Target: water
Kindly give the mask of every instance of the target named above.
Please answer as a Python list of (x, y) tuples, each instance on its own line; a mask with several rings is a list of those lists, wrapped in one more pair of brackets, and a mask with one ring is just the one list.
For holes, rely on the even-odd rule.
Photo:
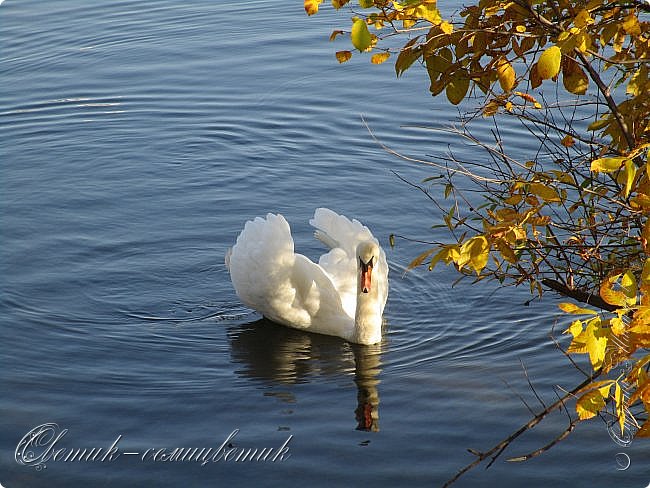
[[(517, 393), (534, 405), (520, 362), (546, 402), (554, 401), (553, 385), (570, 388), (580, 380), (548, 338), (556, 317), (553, 297), (525, 308), (526, 290), (495, 291), (492, 286), (451, 286), (457, 276), (448, 270), (404, 273), (404, 267), (423, 247), (401, 241), (387, 254), (391, 265), (391, 292), (386, 312), (386, 340), (378, 347), (360, 348), (334, 338), (307, 335), (265, 323), (238, 302), (222, 259), (246, 219), (277, 210), (291, 222), (298, 249), (315, 258), (321, 250), (306, 223), (316, 207), (326, 206), (365, 222), (387, 247), (390, 232), (429, 240), (437, 214), (424, 197), (398, 179), (392, 171), (418, 182), (432, 172), (382, 152), (369, 135), (360, 115), (383, 142), (410, 155), (441, 154), (450, 144), (469, 152), (446, 135), (402, 126), (441, 124), (453, 119), (455, 111), (427, 94), (423, 74), (415, 71), (396, 81), (390, 63), (377, 67), (361, 59), (339, 66), (332, 54), (347, 41), (326, 42), (335, 21), (328, 9), (314, 18), (305, 17), (299, 2), (105, 2), (8, 0), (0, 7), (2, 167), (1, 328), (3, 349), (0, 430), (0, 481), (5, 487), (146, 486), (338, 486), (439, 486), (472, 458), (466, 448), (487, 449), (530, 418)], [(456, 485), (547, 486), (551, 483), (579, 486), (645, 486), (650, 479), (646, 446), (638, 440), (625, 450), (611, 441), (602, 422), (581, 425), (571, 437), (545, 455), (523, 464), (497, 463), (487, 471), (477, 468)], [(29, 430), (47, 422), (68, 430), (59, 446), (108, 448), (119, 437), (120, 458), (101, 463), (50, 461), (41, 470), (15, 462), (16, 445)], [(290, 458), (274, 462), (163, 462), (141, 457), (149, 449), (192, 447), (216, 449), (238, 428), (230, 443), (236, 447), (279, 448), (289, 437)], [(512, 447), (511, 456), (543, 446), (566, 426), (566, 415), (556, 413)], [(616, 454), (625, 451), (632, 463), (627, 471), (617, 471)]]

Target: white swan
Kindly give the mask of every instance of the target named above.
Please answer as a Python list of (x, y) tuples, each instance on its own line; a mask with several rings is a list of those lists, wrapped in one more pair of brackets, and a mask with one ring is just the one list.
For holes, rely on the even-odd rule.
[(275, 322), (301, 330), (341, 337), (351, 342), (362, 344), (375, 344), (382, 340), (382, 317), (388, 293), (388, 267), (385, 254), (368, 228), (356, 220), (350, 220), (328, 209), (318, 208), (309, 223), (317, 229), (314, 235), (330, 249), (316, 264), (303, 255), (294, 253), (294, 245), (289, 225), (282, 215), (268, 214), (265, 219), (258, 217), (246, 223), (235, 244), (227, 253), (226, 260), (234, 287), (242, 302)]

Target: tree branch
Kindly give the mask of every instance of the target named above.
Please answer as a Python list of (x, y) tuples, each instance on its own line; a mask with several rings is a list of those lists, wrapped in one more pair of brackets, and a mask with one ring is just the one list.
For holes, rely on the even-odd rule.
[[(534, 427), (545, 418), (548, 414), (557, 409), (562, 407), (568, 399), (575, 397), (576, 394), (595, 379), (601, 375), (601, 370), (595, 372), (588, 377), (579, 385), (552, 404), (536, 415), (528, 422), (522, 426), (516, 431), (487, 451), (481, 452), (471, 449), (468, 450), (478, 458), (464, 467), (453, 477), (444, 484), (443, 488), (449, 487), (464, 474), (478, 465), (488, 458), (493, 457), (488, 466), (489, 467), (507, 447), (517, 438), (521, 435)], [(551, 447), (561, 439), (557, 438), (542, 449)], [(565, 432), (559, 436), (563, 438), (569, 434)]]
[(558, 281), (550, 279), (543, 279), (541, 284), (563, 295), (583, 303), (594, 306), (603, 310), (612, 311), (616, 310), (618, 307), (605, 302), (600, 296), (589, 293), (583, 291), (570, 288), (566, 285)]

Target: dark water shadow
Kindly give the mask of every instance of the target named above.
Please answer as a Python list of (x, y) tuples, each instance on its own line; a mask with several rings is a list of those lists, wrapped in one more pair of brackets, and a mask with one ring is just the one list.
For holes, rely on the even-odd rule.
[(334, 378), (346, 375), (353, 376), (357, 389), (357, 405), (355, 411), (357, 430), (370, 431), (379, 431), (379, 407), (378, 377), (381, 372), (383, 345), (365, 346), (353, 344), (338, 338), (324, 335), (308, 333), (282, 326), (263, 318), (250, 323), (230, 327), (227, 332), (233, 362), (242, 366), (235, 372), (244, 377), (255, 379), (274, 385), (288, 385), (310, 382), (320, 377)]

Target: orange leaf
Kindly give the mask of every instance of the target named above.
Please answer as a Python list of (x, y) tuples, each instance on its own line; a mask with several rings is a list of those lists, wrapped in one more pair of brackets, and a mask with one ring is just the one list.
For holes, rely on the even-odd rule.
[(331, 41), (335, 40), (338, 35), (340, 35), (344, 34), (344, 31), (340, 30), (334, 30), (330, 36), (329, 39)]
[(380, 53), (374, 54), (371, 58), (371, 63), (376, 64), (381, 64), (387, 60), (390, 56), (390, 53), (386, 52), (382, 52), (384, 53)]
[(339, 62), (339, 63), (343, 63), (349, 60), (352, 56), (352, 55), (351, 51), (339, 51), (335, 53), (336, 57)]

